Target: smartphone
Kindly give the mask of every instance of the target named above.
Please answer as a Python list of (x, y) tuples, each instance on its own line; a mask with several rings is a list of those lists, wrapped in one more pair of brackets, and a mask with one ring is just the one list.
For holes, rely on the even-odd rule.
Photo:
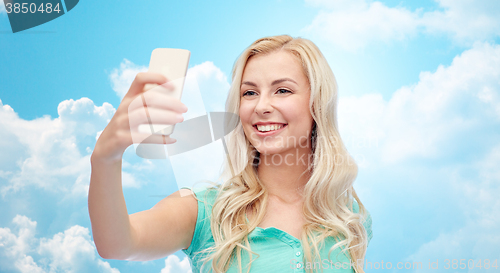
[[(170, 96), (180, 100), (188, 67), (190, 55), (190, 51), (184, 49), (162, 48), (158, 48), (153, 50), (150, 61), (148, 72), (160, 73), (164, 75), (174, 87), (174, 90), (168, 90), (155, 84), (147, 84), (144, 89), (144, 92), (152, 92), (157, 91), (166, 93)], [(142, 132), (156, 134), (169, 135), (173, 133), (174, 125), (148, 124), (144, 124), (139, 126), (138, 130)]]

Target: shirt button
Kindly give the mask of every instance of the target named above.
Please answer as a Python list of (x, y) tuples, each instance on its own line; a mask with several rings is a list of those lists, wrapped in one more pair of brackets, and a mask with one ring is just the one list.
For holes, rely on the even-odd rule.
[(297, 257), (301, 255), (301, 252), (296, 252), (296, 255)]
[(297, 263), (296, 266), (297, 268), (301, 268), (301, 263)]

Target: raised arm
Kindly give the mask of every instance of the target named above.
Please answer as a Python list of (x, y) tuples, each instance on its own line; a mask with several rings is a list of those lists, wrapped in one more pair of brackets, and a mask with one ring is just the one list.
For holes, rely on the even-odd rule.
[[(91, 158), (92, 169), (88, 200), (89, 212), (94, 240), (97, 250), (102, 257), (108, 259), (135, 260), (150, 260), (163, 257), (190, 245), (196, 223), (197, 211), (197, 202), (191, 193), (179, 191), (165, 198), (151, 209), (130, 215), (128, 214), (122, 188), (122, 157), (125, 149), (134, 142), (139, 143), (146, 139), (146, 143), (170, 144), (176, 141), (168, 137), (140, 133), (137, 129), (140, 124), (147, 124), (149, 119), (156, 124), (174, 124), (183, 121), (181, 114), (188, 110), (178, 99), (170, 97), (161, 92), (143, 91), (145, 84), (162, 84), (166, 91), (172, 87), (163, 84), (168, 80), (163, 75), (152, 73), (139, 73), (132, 84), (113, 117), (98, 139)], [(149, 118), (146, 114), (145, 108), (149, 114)]]

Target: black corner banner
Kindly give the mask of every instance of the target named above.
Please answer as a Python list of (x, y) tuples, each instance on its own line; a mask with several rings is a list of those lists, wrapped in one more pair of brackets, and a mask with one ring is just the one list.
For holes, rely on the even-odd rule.
[(19, 32), (28, 29), (38, 26), (55, 19), (63, 15), (72, 9), (78, 4), (79, 0), (63, 0), (64, 2), (60, 0), (4, 0), (5, 9), (6, 9), (13, 33)]

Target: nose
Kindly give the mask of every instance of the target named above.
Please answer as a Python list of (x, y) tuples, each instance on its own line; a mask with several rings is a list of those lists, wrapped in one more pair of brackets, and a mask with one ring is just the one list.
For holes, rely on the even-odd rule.
[(271, 99), (267, 96), (265, 95), (263, 95), (259, 97), (257, 104), (255, 108), (255, 112), (260, 115), (271, 113), (274, 109)]

